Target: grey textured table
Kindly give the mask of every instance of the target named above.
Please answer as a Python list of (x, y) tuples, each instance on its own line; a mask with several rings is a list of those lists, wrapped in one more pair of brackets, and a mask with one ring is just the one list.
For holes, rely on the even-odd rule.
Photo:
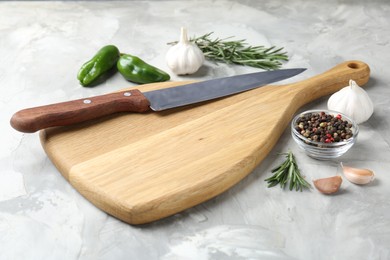
[[(390, 120), (389, 114), (390, 75), (387, 67), (390, 59), (390, 5), (388, 1), (277, 1), (187, 1), (97, 2), (0, 2), (0, 122), (1, 129), (0, 144), (0, 259), (390, 259)], [(114, 44), (126, 52), (132, 53), (167, 71), (164, 59), (168, 46), (164, 43), (178, 39), (180, 26), (187, 26), (190, 35), (198, 35), (213, 31), (220, 37), (234, 36), (238, 39), (245, 38), (252, 44), (284, 46), (291, 59), (283, 67), (307, 67), (308, 71), (293, 79), (300, 80), (322, 72), (345, 60), (357, 59), (369, 63), (373, 75), (366, 88), (375, 105), (375, 112), (368, 122), (362, 124), (357, 144), (343, 157), (327, 162), (313, 160), (300, 151), (293, 141), (287, 129), (275, 148), (255, 171), (229, 191), (209, 201), (171, 217), (144, 226), (131, 226), (109, 216), (92, 205), (67, 183), (46, 156), (40, 144), (38, 134), (22, 134), (9, 127), (10, 115), (22, 108), (106, 93), (133, 85), (117, 75), (95, 88), (82, 88), (75, 78), (80, 65), (103, 45)], [(340, 161), (359, 167), (374, 169), (377, 179), (366, 187), (354, 185), (344, 179), (341, 191), (336, 196), (324, 196), (316, 191), (294, 192), (266, 188), (264, 180), (270, 173), (270, 169), (282, 160), (276, 153), (290, 149), (295, 153), (301, 169), (308, 180), (335, 175)], [(172, 76), (172, 80), (206, 79), (255, 71), (251, 68), (206, 62), (198, 74), (186, 77)], [(306, 106), (302, 109), (326, 108), (327, 97)]]

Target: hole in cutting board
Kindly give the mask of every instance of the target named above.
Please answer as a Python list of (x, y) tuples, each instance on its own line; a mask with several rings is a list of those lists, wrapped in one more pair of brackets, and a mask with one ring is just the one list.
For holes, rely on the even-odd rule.
[(358, 69), (359, 68), (359, 64), (355, 63), (349, 63), (347, 66), (352, 69)]

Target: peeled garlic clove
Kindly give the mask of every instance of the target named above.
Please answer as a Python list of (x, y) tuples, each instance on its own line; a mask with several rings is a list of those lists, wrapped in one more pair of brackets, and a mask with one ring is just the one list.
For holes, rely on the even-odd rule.
[(352, 183), (361, 185), (370, 183), (374, 179), (375, 175), (374, 172), (368, 169), (365, 169), (355, 168), (344, 166), (341, 162), (341, 166), (343, 170), (343, 172), (346, 178)]
[(339, 189), (341, 185), (342, 181), (342, 178), (339, 176), (335, 176), (331, 177), (314, 180), (313, 182), (315, 187), (322, 193), (327, 194), (331, 194), (336, 193)]

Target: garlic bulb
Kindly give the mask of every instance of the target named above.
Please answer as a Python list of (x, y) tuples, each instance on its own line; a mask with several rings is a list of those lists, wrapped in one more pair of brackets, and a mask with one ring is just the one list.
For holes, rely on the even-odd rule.
[(203, 53), (200, 49), (196, 44), (189, 41), (187, 35), (187, 30), (182, 27), (181, 32), (180, 41), (175, 45), (170, 48), (166, 56), (166, 61), (167, 65), (175, 74), (180, 75), (191, 74), (196, 72), (202, 65), (205, 59)]
[(349, 86), (343, 88), (331, 96), (328, 101), (328, 109), (340, 112), (348, 116), (354, 120), (358, 124), (362, 123), (369, 119), (373, 113), (374, 109), (373, 104), (371, 100), (366, 91), (359, 87), (355, 81), (351, 80), (349, 82)]
[(321, 193), (326, 194), (331, 194), (336, 193), (339, 189), (341, 185), (342, 181), (342, 178), (339, 176), (333, 176), (333, 177), (318, 179), (313, 181), (314, 185)]
[(375, 176), (374, 172), (368, 169), (362, 169), (349, 167), (345, 166), (341, 163), (340, 164), (343, 170), (345, 176), (349, 181), (353, 183), (362, 185), (363, 184), (367, 184), (371, 182), (374, 178)]

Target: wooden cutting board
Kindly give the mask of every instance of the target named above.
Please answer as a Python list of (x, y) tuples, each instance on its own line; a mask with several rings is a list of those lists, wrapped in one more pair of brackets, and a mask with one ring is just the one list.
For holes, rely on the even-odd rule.
[[(348, 81), (353, 78), (360, 86), (368, 82), (370, 71), (368, 65), (359, 61), (347, 61), (322, 74), (297, 83), (280, 86), (267, 86), (232, 96), (191, 106), (160, 112), (152, 112), (144, 114), (123, 113), (68, 127), (49, 128), (40, 132), (41, 141), (46, 153), (62, 174), (82, 195), (102, 210), (130, 224), (142, 224), (166, 217), (201, 203), (227, 190), (246, 176), (264, 159), (276, 143), (295, 113), (301, 106), (322, 96), (331, 94), (348, 85)], [(151, 90), (176, 86), (189, 82), (167, 82), (138, 86), (144, 92)]]

